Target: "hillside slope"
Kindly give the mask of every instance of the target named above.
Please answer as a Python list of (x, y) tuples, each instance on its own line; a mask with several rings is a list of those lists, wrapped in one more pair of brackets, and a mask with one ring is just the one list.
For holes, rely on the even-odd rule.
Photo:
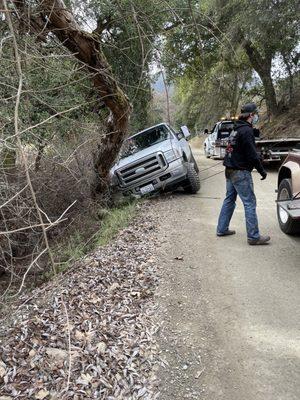
[(295, 137), (300, 139), (300, 104), (297, 105), (285, 113), (275, 118), (269, 123), (262, 124), (261, 129), (262, 136), (265, 138), (277, 138), (282, 137), (293, 138)]

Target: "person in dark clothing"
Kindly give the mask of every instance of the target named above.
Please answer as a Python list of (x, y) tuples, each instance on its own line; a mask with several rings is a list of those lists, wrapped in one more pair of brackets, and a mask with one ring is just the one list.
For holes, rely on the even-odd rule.
[(236, 204), (237, 194), (240, 197), (244, 205), (248, 243), (251, 245), (259, 245), (268, 244), (270, 237), (260, 235), (256, 211), (256, 198), (254, 192), (253, 182), (251, 173), (254, 168), (260, 173), (263, 181), (267, 176), (256, 150), (255, 139), (253, 128), (253, 124), (257, 123), (258, 119), (258, 111), (255, 103), (249, 103), (241, 108), (241, 113), (234, 129), (229, 138), (224, 161), (226, 181), (226, 195), (219, 217), (217, 229), (217, 236), (226, 236), (235, 234), (235, 230), (230, 230), (229, 226)]

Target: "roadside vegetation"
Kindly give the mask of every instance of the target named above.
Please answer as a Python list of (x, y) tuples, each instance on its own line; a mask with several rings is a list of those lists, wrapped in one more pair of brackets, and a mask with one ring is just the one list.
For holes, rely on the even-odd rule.
[[(177, 126), (187, 124), (191, 130), (199, 132), (226, 114), (236, 114), (242, 101), (255, 100), (264, 112), (263, 124), (266, 132), (281, 132), (282, 126), (293, 126), (293, 134), (298, 134), (299, 80), (299, 27), (297, 23), (297, 4), (296, 0), (280, 1), (260, 0), (250, 3), (243, 0), (188, 1), (184, 4), (179, 0), (121, 1), (95, 0), (87, 2), (64, 2), (60, 0), (21, 2), (3, 0), (1, 5), (0, 46), (0, 156), (0, 267), (10, 290), (14, 285), (18, 288), (23, 281), (40, 281), (39, 277), (51, 276), (66, 268), (70, 260), (81, 256), (90, 246), (85, 244), (91, 237), (94, 244), (104, 244), (134, 213), (134, 205), (110, 210), (116, 203), (109, 183), (109, 172), (127, 135), (164, 119)], [(163, 78), (163, 93), (153, 93), (152, 85), (159, 75)], [(100, 236), (93, 236), (100, 229)]]
[(225, 1), (219, 0), (206, 2), (188, 2), (190, 7), (185, 12), (190, 24), (180, 24), (166, 35), (165, 63), (168, 67), (170, 79), (175, 82), (176, 90), (175, 101), (179, 107), (176, 119), (180, 124), (184, 121), (196, 129), (202, 130), (222, 117), (237, 115), (241, 104), (250, 100), (256, 101), (264, 113), (264, 123), (277, 118), (299, 104), (299, 25), (297, 21), (297, 1), (273, 1), (261, 0), (252, 2), (236, 0)]
[(54, 246), (55, 257), (59, 272), (63, 272), (76, 261), (90, 252), (100, 247), (108, 245), (122, 229), (126, 228), (136, 215), (138, 209), (138, 205), (137, 201), (132, 200), (123, 203), (118, 206), (114, 206), (109, 208), (105, 208), (98, 210), (98, 219), (91, 218), (86, 221), (81, 221), (82, 225), (72, 232), (70, 236), (66, 236), (64, 240), (57, 243), (57, 246)]
[[(238, 113), (241, 103), (255, 100), (263, 112), (262, 128), (270, 136), (283, 133), (300, 136), (299, 127), (299, 45), (298, 2), (294, 0), (203, 0), (85, 0), (0, 0), (0, 340), (0, 399), (139, 399), (152, 400), (158, 398), (155, 374), (159, 360), (154, 336), (158, 329), (153, 319), (157, 312), (153, 296), (157, 284), (156, 257), (157, 247), (164, 239), (157, 234), (158, 217), (146, 208), (148, 203), (121, 199), (111, 186), (110, 172), (117, 159), (124, 140), (128, 135), (164, 120), (174, 126), (187, 125), (194, 134), (208, 128), (221, 117)], [(156, 93), (152, 87), (159, 78), (162, 82), (162, 92)]]

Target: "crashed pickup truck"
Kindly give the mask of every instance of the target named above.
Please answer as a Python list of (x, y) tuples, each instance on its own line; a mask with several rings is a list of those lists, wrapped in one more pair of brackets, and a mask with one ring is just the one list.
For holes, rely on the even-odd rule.
[(180, 132), (175, 132), (167, 123), (162, 123), (146, 129), (126, 139), (123, 144), (117, 161), (110, 172), (112, 186), (126, 195), (138, 195), (142, 196), (151, 193), (166, 190), (173, 190), (181, 186), (187, 193), (197, 193), (200, 188), (200, 180), (198, 174), (199, 170), (188, 141), (187, 141), (191, 134), (186, 126), (181, 127)]
[(287, 234), (300, 234), (300, 150), (290, 153), (283, 163), (279, 171), (278, 178), (277, 203), (277, 214), (280, 227), (283, 232)]

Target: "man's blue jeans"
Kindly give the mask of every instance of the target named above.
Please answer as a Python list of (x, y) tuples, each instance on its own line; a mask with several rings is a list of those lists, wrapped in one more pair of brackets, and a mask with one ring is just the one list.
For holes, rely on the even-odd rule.
[(237, 195), (240, 197), (243, 203), (245, 212), (247, 235), (248, 239), (257, 239), (260, 237), (256, 210), (256, 198), (254, 193), (253, 182), (251, 172), (244, 170), (226, 170), (226, 197), (223, 203), (218, 222), (217, 233), (220, 234), (224, 233), (229, 229), (229, 225), (235, 208)]

